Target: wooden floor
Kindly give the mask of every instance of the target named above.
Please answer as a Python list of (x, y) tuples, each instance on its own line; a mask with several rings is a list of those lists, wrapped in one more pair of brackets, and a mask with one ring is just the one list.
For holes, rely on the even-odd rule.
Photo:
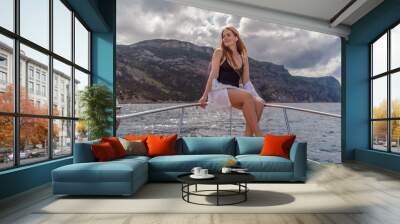
[(319, 165), (314, 163), (310, 163), (308, 182), (316, 183), (321, 185), (338, 195), (346, 201), (361, 201), (367, 204), (361, 213), (353, 214), (238, 214), (125, 214), (37, 214), (32, 212), (37, 208), (55, 199), (53, 198), (49, 184), (2, 201), (0, 203), (0, 223), (27, 223), (31, 224), (70, 223), (86, 223), (127, 224), (131, 223), (146, 224), (155, 224), (160, 223), (165, 224), (194, 223), (205, 224), (209, 223), (213, 224), (226, 223), (232, 224), (243, 223), (247, 224), (260, 223), (302, 223), (306, 224), (319, 223), (359, 223), (400, 224), (400, 174), (391, 172), (357, 163)]

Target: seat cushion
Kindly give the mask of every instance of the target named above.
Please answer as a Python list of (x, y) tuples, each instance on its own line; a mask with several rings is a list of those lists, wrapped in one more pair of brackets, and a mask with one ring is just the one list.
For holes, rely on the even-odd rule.
[[(130, 182), (134, 173), (147, 171), (147, 163), (139, 159), (123, 159), (121, 160), (117, 160), (105, 162), (100, 162), (80, 163), (72, 164), (60, 167), (52, 171), (53, 181), (64, 182)], [(147, 174), (142, 174), (147, 176)]]
[(282, 157), (272, 156), (249, 155), (240, 155), (236, 156), (237, 161), (238, 159), (239, 164), (242, 168), (246, 168), (251, 172), (292, 172), (293, 170), (293, 164), (291, 160), (286, 159)]
[(147, 156), (133, 155), (128, 155), (130, 156), (126, 156), (126, 157), (115, 160), (113, 161), (123, 161), (138, 160), (146, 162), (151, 158)]
[(235, 141), (234, 137), (228, 137), (182, 137), (180, 141), (177, 142), (178, 154), (192, 155), (207, 154), (218, 154), (235, 155)]
[(207, 155), (183, 155), (165, 156), (161, 156), (155, 157), (149, 160), (149, 170), (152, 172), (158, 171), (169, 172), (173, 171), (174, 172), (190, 172), (193, 167), (202, 167), (214, 172), (218, 171), (226, 164), (229, 159), (236, 159), (230, 155), (225, 155), (209, 154)]

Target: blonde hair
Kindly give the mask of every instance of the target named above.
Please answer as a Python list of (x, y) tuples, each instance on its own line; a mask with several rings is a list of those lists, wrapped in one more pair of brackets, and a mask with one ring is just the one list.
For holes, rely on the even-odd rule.
[(228, 26), (224, 28), (221, 33), (221, 40), (220, 47), (222, 50), (222, 55), (220, 63), (226, 58), (236, 68), (238, 67), (233, 59), (233, 54), (232, 50), (228, 47), (225, 46), (222, 40), (224, 31), (228, 30), (232, 32), (238, 39), (236, 43), (236, 46), (238, 51), (242, 58), (242, 64), (243, 64), (247, 57), (247, 49), (244, 43), (240, 37), (238, 30), (234, 27), (232, 26)]

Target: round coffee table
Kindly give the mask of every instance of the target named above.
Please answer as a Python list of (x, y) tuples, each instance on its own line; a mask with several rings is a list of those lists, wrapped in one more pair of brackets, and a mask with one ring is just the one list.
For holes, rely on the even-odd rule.
[[(247, 193), (249, 190), (246, 184), (255, 180), (255, 177), (253, 175), (246, 173), (227, 173), (229, 174), (215, 173), (213, 174), (215, 177), (211, 179), (194, 179), (190, 177), (191, 173), (179, 175), (177, 178), (182, 184), (182, 189), (181, 187), (182, 195), (182, 199), (187, 202), (190, 203), (202, 205), (215, 205), (215, 204), (207, 204), (197, 203), (190, 200), (190, 196), (193, 196), (216, 197), (216, 203), (217, 206), (238, 204), (247, 200)], [(221, 203), (220, 201), (221, 197), (228, 197), (230, 196), (241, 196), (240, 200), (229, 203)], [(198, 190), (196, 186), (200, 184), (201, 185), (216, 185), (216, 190)], [(220, 189), (220, 185), (234, 185), (238, 186), (238, 190), (228, 190)], [(195, 185), (195, 191), (190, 191), (190, 186)], [(217, 194), (204, 194), (204, 192), (214, 192)]]

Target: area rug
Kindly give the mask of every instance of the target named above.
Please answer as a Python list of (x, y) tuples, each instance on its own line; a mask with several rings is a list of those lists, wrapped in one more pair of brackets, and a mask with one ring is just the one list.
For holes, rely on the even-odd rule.
[[(33, 213), (78, 214), (101, 214), (105, 213), (109, 214), (142, 213), (361, 213), (360, 205), (346, 201), (323, 187), (316, 184), (308, 184), (256, 183), (248, 185), (249, 189), (247, 201), (236, 205), (216, 206), (198, 205), (188, 203), (182, 200), (181, 189), (181, 185), (177, 183), (149, 183), (142, 187), (135, 195), (128, 197), (120, 197), (114, 196), (105, 197), (89, 196), (85, 197), (79, 196), (58, 196), (52, 201), (42, 206)], [(198, 203), (215, 204), (216, 200), (216, 196), (191, 196), (190, 200)], [(228, 203), (240, 199), (235, 196), (222, 198), (222, 203)], [(216, 189), (214, 185), (201, 185), (197, 190), (209, 190)], [(229, 187), (223, 186), (227, 190), (233, 188), (234, 186)]]

